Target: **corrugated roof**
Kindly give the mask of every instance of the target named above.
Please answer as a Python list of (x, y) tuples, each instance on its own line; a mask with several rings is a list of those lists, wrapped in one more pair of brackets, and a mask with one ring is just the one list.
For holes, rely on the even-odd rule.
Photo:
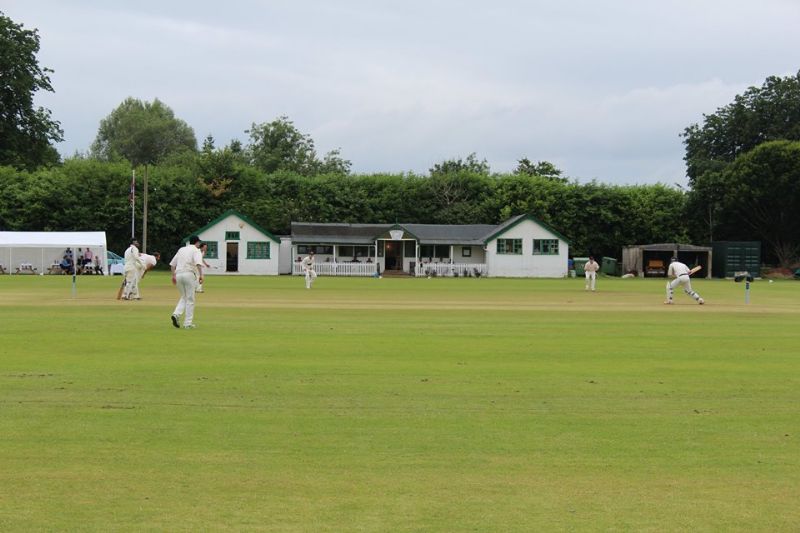
[(639, 248), (645, 251), (659, 251), (672, 252), (676, 250), (681, 251), (712, 251), (711, 247), (693, 245), (689, 244), (673, 243), (656, 243), (652, 244), (630, 245), (625, 248)]
[(476, 225), (440, 225), (418, 224), (399, 224), (404, 228), (418, 237), (420, 244), (435, 244), (480, 245), (484, 244), (484, 237), (495, 229), (497, 225), (474, 224)]
[(421, 244), (483, 245), (492, 237), (515, 225), (524, 219), (530, 219), (541, 225), (566, 241), (564, 237), (548, 226), (529, 215), (520, 215), (511, 218), (499, 225), (483, 224), (454, 225), (405, 223), (389, 224), (308, 223), (304, 222), (292, 222), (291, 227), (292, 242), (311, 244), (373, 244), (376, 239), (394, 228), (402, 228), (417, 238)]
[(291, 233), (292, 241), (297, 243), (320, 244), (373, 244), (376, 236), (385, 232), (395, 225), (389, 224), (357, 224), (335, 223), (317, 223), (291, 222)]

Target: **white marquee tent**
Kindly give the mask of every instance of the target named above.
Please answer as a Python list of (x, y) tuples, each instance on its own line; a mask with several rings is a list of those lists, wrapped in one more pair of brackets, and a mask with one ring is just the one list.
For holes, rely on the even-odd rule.
[(99, 259), (104, 272), (108, 275), (106, 236), (105, 232), (24, 232), (0, 231), (0, 264), (7, 273), (14, 273), (20, 271), (28, 272), (33, 270), (37, 273), (46, 273), (53, 264), (57, 263), (63, 258), (66, 248), (71, 248), (76, 258), (79, 254), (78, 249), (84, 250), (89, 247)]

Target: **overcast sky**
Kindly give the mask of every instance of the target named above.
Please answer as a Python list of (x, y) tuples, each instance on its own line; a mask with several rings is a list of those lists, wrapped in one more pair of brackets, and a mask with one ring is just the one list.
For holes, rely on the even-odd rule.
[(128, 96), (148, 101), (159, 98), (193, 128), (199, 141), (211, 133), (220, 147), (237, 138), (246, 143), (248, 127), (285, 115), (314, 139), (319, 155), (338, 147), (357, 173), (427, 171), (434, 163), (475, 153), (496, 172), (511, 172), (520, 158), (551, 161), (573, 179), (611, 183), (686, 183), (681, 131), (771, 75), (787, 76), (800, 70), (800, 3), (796, 0), (573, 0), (568, 2), (529, 0), (294, 0), (276, 1), (136, 0), (3, 0), (1, 10), (16, 22), (40, 31), (39, 63), (56, 71), (50, 77), (56, 93), (38, 95), (37, 103), (51, 109), (66, 134), (58, 149), (66, 156), (88, 150), (101, 121)]

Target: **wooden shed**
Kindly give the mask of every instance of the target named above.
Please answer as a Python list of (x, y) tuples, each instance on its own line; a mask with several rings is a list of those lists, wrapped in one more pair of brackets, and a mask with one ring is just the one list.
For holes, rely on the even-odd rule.
[(712, 248), (687, 244), (673, 243), (660, 243), (658, 244), (645, 244), (624, 246), (622, 252), (622, 263), (623, 273), (636, 272), (639, 277), (666, 277), (667, 271), (671, 257), (676, 257), (682, 262), (691, 267), (698, 265), (702, 266), (704, 275), (699, 273), (695, 277), (711, 278)]

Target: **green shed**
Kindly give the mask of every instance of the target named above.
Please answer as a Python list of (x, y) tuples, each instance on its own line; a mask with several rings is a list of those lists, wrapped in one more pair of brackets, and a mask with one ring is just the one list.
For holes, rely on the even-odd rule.
[(617, 259), (603, 256), (601, 262), (601, 266), (600, 271), (604, 274), (612, 276), (618, 275), (617, 272)]
[(588, 262), (589, 258), (587, 257), (574, 257), (574, 266), (577, 277), (581, 277), (585, 275), (584, 265)]
[(734, 277), (736, 272), (746, 271), (755, 276), (760, 276), (761, 256), (761, 243), (758, 241), (717, 241), (712, 243), (713, 256), (712, 263), (712, 276), (722, 278), (730, 278)]

